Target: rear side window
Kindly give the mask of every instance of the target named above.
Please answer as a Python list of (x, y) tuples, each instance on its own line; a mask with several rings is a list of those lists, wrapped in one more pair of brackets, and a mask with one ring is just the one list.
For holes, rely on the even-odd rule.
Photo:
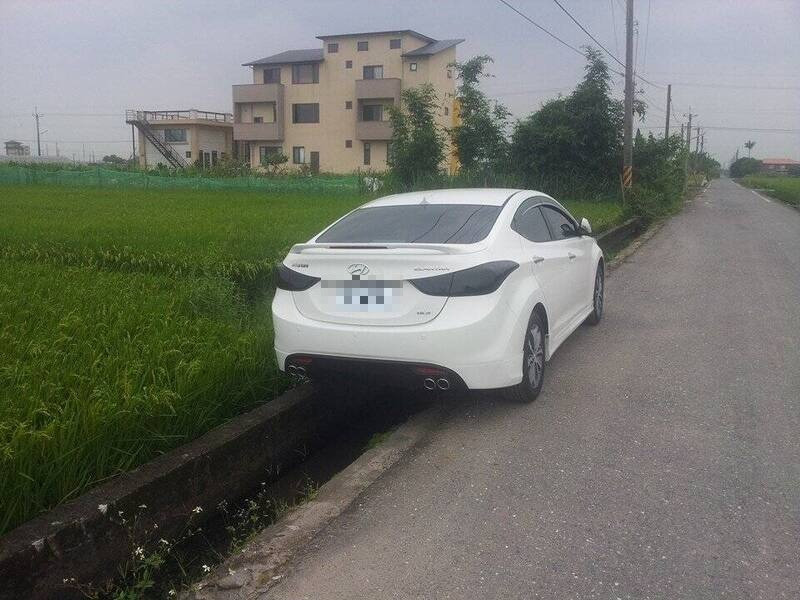
[(546, 222), (539, 207), (534, 205), (534, 201), (530, 201), (523, 204), (518, 210), (512, 222), (511, 228), (527, 239), (533, 242), (548, 242), (552, 239)]
[(411, 205), (369, 207), (356, 210), (335, 224), (317, 238), (316, 242), (323, 243), (441, 243), (466, 244), (478, 242), (488, 235), (502, 209), (498, 206), (455, 204), (423, 204)]
[(541, 209), (547, 221), (554, 240), (560, 240), (574, 235), (575, 225), (571, 219), (561, 212), (551, 207), (543, 206)]

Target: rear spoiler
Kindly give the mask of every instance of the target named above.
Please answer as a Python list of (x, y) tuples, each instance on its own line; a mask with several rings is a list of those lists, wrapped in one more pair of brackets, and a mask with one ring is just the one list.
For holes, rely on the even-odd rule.
[(290, 254), (312, 253), (323, 250), (337, 250), (346, 253), (350, 251), (367, 251), (400, 250), (410, 254), (417, 253), (429, 254), (433, 253), (449, 255), (454, 254), (467, 254), (480, 251), (485, 248), (485, 244), (432, 244), (410, 243), (387, 243), (365, 244), (342, 244), (320, 243), (295, 244), (290, 250)]

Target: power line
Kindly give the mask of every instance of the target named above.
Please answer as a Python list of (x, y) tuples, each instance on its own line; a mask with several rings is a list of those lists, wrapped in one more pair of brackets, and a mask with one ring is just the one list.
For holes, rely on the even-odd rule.
[(613, 0), (609, 0), (610, 10), (611, 15), (612, 19), (613, 30), (614, 34), (615, 46), (616, 51), (619, 52), (619, 47), (617, 31), (616, 24), (616, 18), (614, 8), (614, 4)]
[(566, 42), (545, 28), (534, 21), (505, 0), (498, 0), (520, 16), (551, 37), (566, 47), (585, 58), (585, 54), (575, 47)]
[[(553, 0), (570, 19), (585, 33), (609, 56), (615, 61), (624, 69), (625, 65), (622, 61), (613, 54), (588, 31), (558, 0)], [(633, 76), (654, 87), (664, 89), (665, 87), (650, 81), (635, 72)], [(500, 0), (500, 1), (505, 3), (505, 0)], [(616, 74), (621, 75), (621, 72)]]
[(625, 68), (625, 64), (623, 63), (589, 32), (558, 0), (553, 0), (556, 5), (585, 33), (607, 54), (618, 63), (621, 67)]
[[(60, 140), (46, 139), (45, 142), (50, 143), (75, 144), (83, 143), (86, 144), (100, 144), (123, 143), (127, 144), (130, 143), (130, 139), (122, 140)], [(33, 142), (37, 140), (32, 139), (17, 139), (17, 141), (26, 142)]]
[(645, 36), (643, 54), (643, 58), (641, 66), (642, 71), (646, 70), (645, 69), (647, 56), (647, 50), (649, 38), (649, 30), (651, 11), (652, 0), (648, 0), (648, 6)]
[(743, 89), (776, 90), (798, 91), (800, 90), (800, 86), (774, 86), (752, 85), (735, 84), (713, 83), (674, 82), (673, 86), (696, 87), (719, 88)]

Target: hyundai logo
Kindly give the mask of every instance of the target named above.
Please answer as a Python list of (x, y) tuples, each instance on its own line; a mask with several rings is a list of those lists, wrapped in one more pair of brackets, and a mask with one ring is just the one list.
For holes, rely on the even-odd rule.
[(348, 273), (354, 276), (359, 276), (366, 275), (369, 271), (369, 267), (364, 264), (360, 263), (356, 263), (348, 266), (347, 269)]

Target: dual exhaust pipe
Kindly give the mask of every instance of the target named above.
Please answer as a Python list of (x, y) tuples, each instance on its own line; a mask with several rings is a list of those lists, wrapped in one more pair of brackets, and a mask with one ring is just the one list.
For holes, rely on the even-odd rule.
[(302, 378), (306, 377), (306, 371), (305, 367), (293, 365), (288, 366), (287, 370), (289, 375), (298, 377)]
[(423, 384), (426, 390), (430, 390), (439, 389), (445, 391), (450, 389), (450, 383), (448, 379), (442, 377), (435, 380), (432, 378), (428, 378), (424, 379)]

